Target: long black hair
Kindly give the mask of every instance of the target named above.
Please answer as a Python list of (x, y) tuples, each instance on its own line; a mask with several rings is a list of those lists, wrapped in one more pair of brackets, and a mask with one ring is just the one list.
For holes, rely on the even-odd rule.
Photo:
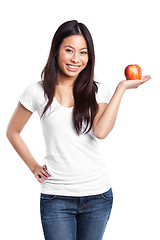
[[(95, 80), (94, 82), (94, 75), (95, 57), (94, 46), (93, 42), (92, 37), (88, 29), (83, 23), (79, 23), (75, 20), (71, 20), (73, 21), (68, 21), (62, 24), (56, 31), (52, 41), (49, 56), (46, 64), (41, 74), (42, 81), (43, 85), (44, 93), (47, 96), (48, 100), (41, 117), (42, 117), (45, 112), (52, 103), (55, 92), (55, 87), (57, 84), (57, 77), (58, 67), (57, 60), (56, 56), (59, 50), (61, 44), (65, 38), (70, 36), (79, 34), (83, 36), (87, 42), (88, 54), (89, 58), (86, 67), (80, 72), (73, 85), (73, 93), (75, 105), (74, 104), (72, 119), (73, 127), (79, 136), (82, 133), (88, 133), (92, 129), (93, 121), (95, 116), (98, 111), (98, 106), (95, 95), (98, 89), (97, 85)], [(85, 128), (83, 132), (82, 132), (83, 124), (85, 122)], [(88, 126), (90, 128), (87, 130)]]

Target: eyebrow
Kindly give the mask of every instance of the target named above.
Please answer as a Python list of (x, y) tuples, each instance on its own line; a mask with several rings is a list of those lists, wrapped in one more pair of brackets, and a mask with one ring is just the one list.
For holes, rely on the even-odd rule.
[[(69, 47), (74, 49), (75, 48), (69, 45), (64, 46), (67, 47)], [(79, 50), (85, 49), (89, 49), (86, 47), (84, 47)]]

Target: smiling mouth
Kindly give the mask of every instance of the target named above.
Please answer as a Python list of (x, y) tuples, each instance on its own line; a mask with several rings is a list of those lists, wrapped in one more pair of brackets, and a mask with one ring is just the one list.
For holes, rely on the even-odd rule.
[(77, 69), (81, 66), (79, 65), (75, 65), (65, 64), (71, 69)]

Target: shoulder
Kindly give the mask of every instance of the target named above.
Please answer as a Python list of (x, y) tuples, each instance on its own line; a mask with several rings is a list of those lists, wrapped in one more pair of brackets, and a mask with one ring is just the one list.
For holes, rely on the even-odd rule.
[(30, 84), (25, 88), (20, 96), (19, 100), (22, 105), (29, 110), (33, 112), (38, 109), (39, 103), (43, 102), (44, 100), (44, 92), (42, 84), (42, 81), (37, 81), (39, 82), (35, 82), (31, 84)]
[(42, 91), (43, 89), (42, 81), (37, 81), (39, 82), (35, 82), (27, 86), (26, 89), (28, 89), (28, 91), (31, 90), (29, 91), (34, 91), (32, 90), (37, 91)]
[(37, 81), (39, 82), (35, 82), (30, 84), (26, 87), (25, 88), (22, 94), (23, 95), (30, 96), (34, 97), (33, 98), (38, 96), (42, 94), (44, 92), (43, 88), (42, 81)]

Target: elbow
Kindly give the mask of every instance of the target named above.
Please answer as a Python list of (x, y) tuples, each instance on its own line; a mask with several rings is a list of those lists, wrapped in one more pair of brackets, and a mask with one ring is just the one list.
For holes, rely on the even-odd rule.
[(7, 128), (6, 132), (6, 136), (9, 141), (10, 141), (12, 134), (9, 128)]
[(9, 127), (7, 127), (6, 132), (6, 137), (9, 139), (10, 134)]
[(18, 133), (12, 129), (8, 127), (6, 131), (6, 135), (7, 139), (11, 142), (15, 135), (16, 134)]
[(112, 129), (110, 129), (104, 132), (99, 132), (101, 131), (97, 132), (94, 132), (94, 136), (99, 139), (105, 139), (108, 135)]
[(108, 134), (104, 135), (100, 135), (96, 137), (101, 140), (106, 138), (108, 135)]
[(108, 132), (107, 134), (101, 133), (103, 134), (98, 133), (94, 133), (94, 136), (99, 139), (103, 139), (107, 137), (108, 136)]
[(93, 133), (96, 138), (101, 139), (105, 139), (113, 128), (114, 127), (114, 123), (112, 126), (111, 124), (105, 127), (104, 126), (102, 127), (97, 127), (97, 126), (93, 128)]

